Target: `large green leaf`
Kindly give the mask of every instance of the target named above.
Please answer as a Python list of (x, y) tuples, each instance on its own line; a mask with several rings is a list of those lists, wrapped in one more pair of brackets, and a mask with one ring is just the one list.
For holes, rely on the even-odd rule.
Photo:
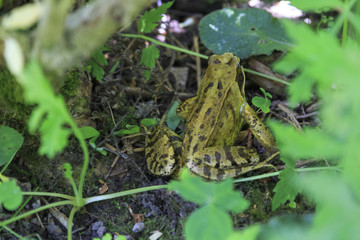
[(231, 217), (227, 213), (212, 205), (208, 205), (199, 209), (192, 214), (188, 219), (185, 224), (185, 233), (188, 240), (194, 240), (225, 239), (229, 237), (232, 233), (233, 229)]
[(12, 160), (12, 159), (21, 146), (23, 142), (24, 139), (22, 135), (15, 130), (9, 127), (4, 126), (0, 126), (0, 166), (1, 166), (7, 163)]
[[(23, 198), (21, 190), (19, 186), (17, 186), (16, 181), (17, 180), (13, 179), (9, 181), (0, 181), (0, 205), (2, 204), (6, 209), (11, 211), (16, 209), (21, 203)], [(2, 175), (0, 175), (0, 180), (4, 180), (5, 177)]]
[(201, 20), (199, 27), (201, 39), (205, 46), (217, 54), (221, 54), (225, 52), (233, 52), (237, 56), (241, 58), (246, 58), (252, 56), (252, 55), (269, 54), (274, 50), (287, 50), (291, 44), (284, 31), (279, 21), (271, 16), (272, 15), (264, 10), (248, 8), (249, 9), (240, 9), (224, 8), (224, 9), (212, 12)]

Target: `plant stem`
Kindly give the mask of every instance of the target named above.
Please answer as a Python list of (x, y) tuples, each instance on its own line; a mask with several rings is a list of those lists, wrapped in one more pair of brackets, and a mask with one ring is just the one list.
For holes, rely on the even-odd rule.
[(19, 239), (24, 239), (24, 238), (15, 232), (11, 229), (6, 226), (3, 226), (3, 228), (15, 236)]
[[(205, 55), (189, 50), (178, 47), (162, 42), (159, 41), (155, 39), (148, 37), (144, 35), (136, 34), (128, 34), (122, 33), (121, 35), (125, 37), (134, 38), (138, 38), (146, 40), (158, 45), (162, 46), (181, 52), (191, 55), (199, 57), (207, 60), (209, 57)], [(263, 74), (249, 69), (243, 68), (245, 72), (247, 72), (256, 75), (278, 82), (282, 83), (286, 85), (290, 85), (290, 83), (281, 79)]]
[[(238, 179), (234, 180), (234, 183), (238, 183), (243, 182), (252, 181), (256, 180), (270, 177), (279, 175), (280, 174), (280, 170), (276, 172), (263, 174), (261, 175)], [(323, 170), (330, 170), (339, 171), (341, 170), (337, 167), (314, 167), (310, 168), (306, 168), (296, 169), (294, 170), (299, 173), (300, 172), (318, 171)]]
[(75, 197), (68, 195), (56, 193), (50, 192), (22, 192), (23, 195), (29, 195), (44, 196), (48, 196), (62, 198), (67, 199), (72, 201), (75, 200)]
[(75, 214), (78, 210), (80, 208), (76, 207), (73, 207), (71, 210), (69, 217), (68, 222), (67, 232), (68, 240), (72, 240), (72, 231), (73, 219)]
[(74, 205), (74, 201), (64, 200), (66, 201), (61, 201), (49, 204), (43, 206), (25, 213), (15, 217), (13, 217), (7, 220), (0, 222), (0, 226), (2, 227), (26, 217), (38, 212), (54, 207), (65, 205)]
[(256, 71), (250, 70), (252, 69), (243, 68), (244, 70), (244, 72), (250, 73), (254, 75), (260, 76), (274, 81), (274, 82), (278, 82), (288, 86), (292, 84), (284, 80), (274, 77), (267, 75)]
[(85, 205), (91, 203), (100, 201), (107, 200), (123, 196), (133, 194), (144, 192), (161, 189), (166, 189), (167, 187), (167, 185), (156, 185), (154, 186), (146, 187), (129, 190), (115, 193), (111, 194), (104, 195), (91, 197), (83, 199), (85, 200)]
[(77, 195), (75, 191), (75, 195), (78, 206), (82, 206), (83, 204), (83, 187), (85, 178), (89, 163), (89, 154), (87, 146), (81, 132), (72, 118), (70, 116), (69, 123), (70, 125), (73, 130), (75, 135), (79, 142), (83, 152), (83, 159), (84, 157), (83, 165), (79, 179), (78, 188), (78, 193)]
[(146, 36), (145, 35), (135, 34), (126, 34), (122, 33), (121, 35), (125, 37), (134, 38), (138, 38), (146, 40), (151, 42), (157, 45), (159, 45), (181, 52), (191, 55), (199, 57), (204, 59), (208, 59), (208, 56), (185, 49), (168, 44)]

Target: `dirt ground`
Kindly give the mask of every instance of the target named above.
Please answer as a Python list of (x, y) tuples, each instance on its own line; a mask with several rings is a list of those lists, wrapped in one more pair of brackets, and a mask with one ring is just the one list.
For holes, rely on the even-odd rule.
[[(91, 125), (102, 133), (97, 141), (98, 147), (105, 147), (108, 154), (104, 156), (91, 149), (91, 160), (85, 183), (84, 196), (94, 196), (99, 194), (99, 190), (105, 181), (108, 187), (107, 194), (132, 189), (168, 183), (171, 179), (151, 175), (147, 169), (143, 150), (144, 146), (144, 136), (121, 138), (110, 134), (128, 124), (138, 125), (141, 119), (155, 117), (160, 119), (173, 100), (183, 101), (195, 95), (197, 88), (196, 76), (202, 76), (207, 66), (207, 61), (201, 60), (200, 69), (196, 64), (197, 58), (160, 47), (160, 57), (149, 81), (145, 82), (143, 75), (143, 68), (139, 65), (141, 49), (145, 46), (143, 40), (124, 38), (117, 32), (105, 45), (111, 50), (104, 53), (109, 63), (105, 70), (106, 74), (100, 84), (91, 75), (75, 68), (69, 75), (63, 91), (70, 109), (80, 126)], [(101, 236), (106, 232), (126, 235), (130, 239), (148, 239), (152, 232), (157, 230), (163, 233), (162, 239), (184, 239), (183, 226), (187, 216), (196, 208), (195, 204), (185, 201), (175, 193), (162, 190), (157, 190), (88, 205), (74, 216), (74, 239), (90, 239)], [(53, 159), (48, 159), (37, 155), (38, 138), (23, 131), (25, 139), (24, 145), (20, 150), (6, 174), (18, 179), (24, 189), (72, 194), (72, 188), (63, 176), (63, 164), (68, 161), (73, 167), (76, 180), (82, 163), (81, 150), (75, 138), (71, 138), (69, 146), (60, 154)], [(265, 222), (272, 216), (295, 210), (285, 207), (272, 213), (271, 206), (274, 187), (277, 181), (277, 177), (270, 178), (234, 185), (251, 203), (250, 208), (244, 213), (232, 216), (237, 230), (257, 222)], [(200, 44), (197, 23), (202, 16), (221, 7), (218, 2), (212, 5), (201, 0), (202, 4), (191, 4), (192, 1), (176, 1), (169, 13), (170, 18), (182, 22), (189, 17), (193, 17), (196, 23), (179, 32), (174, 32), (168, 27), (166, 37), (171, 44), (197, 51), (209, 56), (213, 54)], [(44, 211), (8, 226), (20, 235), (43, 239), (66, 239), (66, 229), (50, 211)], [(289, 110), (286, 106), (286, 95), (284, 86), (275, 86), (270, 84), (268, 90), (273, 94), (271, 113), (258, 115), (262, 118), (270, 118), (302, 125), (316, 125), (316, 119), (304, 116), (304, 109), (313, 105), (300, 106), (294, 110)], [(282, 54), (277, 52), (270, 56), (262, 56), (242, 61), (242, 66), (251, 68), (259, 64), (269, 65)], [(247, 74), (246, 95), (247, 99), (261, 94), (253, 76)], [(56, 199), (32, 197), (22, 211), (28, 211)], [(297, 199), (298, 204), (296, 211), (303, 213), (310, 211), (313, 207), (301, 199)], [(249, 140), (260, 154), (264, 151), (254, 138)], [(276, 170), (262, 169), (246, 174), (244, 177)], [(114, 167), (110, 167), (117, 155), (112, 153), (111, 148), (121, 153)], [(68, 216), (71, 207), (58, 208), (59, 212)], [(3, 123), (19, 129), (18, 124), (8, 119)], [(2, 231), (0, 235), (0, 239), (16, 239)], [(279, 170), (282, 166), (281, 160), (275, 160), (274, 164)], [(2, 218), (9, 218), (12, 214), (3, 210)], [(118, 60), (119, 64), (114, 72), (110, 73), (111, 69)], [(136, 32), (134, 24), (127, 32)], [(143, 224), (134, 222), (140, 217)], [(159, 37), (153, 33), (154, 38)]]

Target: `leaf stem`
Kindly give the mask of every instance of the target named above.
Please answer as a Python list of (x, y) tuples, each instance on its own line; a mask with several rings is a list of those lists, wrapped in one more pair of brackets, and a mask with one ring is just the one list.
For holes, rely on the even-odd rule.
[[(209, 57), (205, 55), (189, 50), (174, 46), (157, 40), (144, 35), (136, 34), (128, 34), (122, 33), (121, 35), (125, 37), (134, 38), (138, 38), (146, 40), (151, 42), (157, 45), (163, 46), (168, 48), (191, 55), (199, 57), (203, 59), (207, 60)], [(286, 85), (290, 85), (290, 83), (281, 79), (263, 74), (246, 68), (243, 68), (245, 72), (246, 72), (259, 76), (278, 82), (282, 83)]]
[[(243, 178), (234, 180), (234, 183), (247, 182), (270, 177), (274, 176), (278, 176), (280, 173), (280, 171), (276, 171), (278, 172), (268, 173), (264, 174), (250, 177), (246, 178)], [(337, 167), (314, 167), (310, 168), (307, 168), (295, 169), (296, 172), (307, 172), (311, 171), (330, 170), (339, 171), (341, 170)]]
[(64, 200), (66, 201), (61, 201), (49, 204), (43, 206), (25, 213), (1, 222), (0, 221), (0, 226), (2, 227), (26, 217), (41, 211), (54, 207), (65, 205), (74, 205), (74, 201)]
[(72, 228), (74, 216), (76, 212), (77, 212), (79, 208), (74, 206), (71, 210), (70, 214), (69, 215), (68, 223), (67, 232), (68, 240), (72, 240)]
[(85, 205), (91, 203), (100, 201), (107, 200), (123, 196), (128, 195), (144, 192), (156, 190), (161, 189), (165, 189), (169, 186), (167, 185), (154, 185), (156, 186), (152, 186), (140, 188), (124, 191), (111, 194), (104, 195), (91, 197), (83, 199), (85, 200)]
[(69, 195), (57, 193), (49, 192), (22, 192), (23, 195), (27, 195), (40, 196), (48, 196), (62, 198), (69, 200), (75, 200), (75, 197)]

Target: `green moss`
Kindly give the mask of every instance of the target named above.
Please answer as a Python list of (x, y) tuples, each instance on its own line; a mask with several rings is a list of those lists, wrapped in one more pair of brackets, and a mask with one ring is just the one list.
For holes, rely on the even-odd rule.
[(82, 75), (81, 72), (77, 71), (78, 70), (74, 70), (66, 73), (65, 77), (65, 81), (64, 85), (61, 90), (61, 93), (65, 98), (72, 97), (76, 95), (76, 91), (78, 88), (80, 84), (80, 80)]
[(5, 121), (10, 119), (13, 121), (19, 121), (23, 124), (27, 120), (32, 108), (24, 104), (23, 93), (21, 87), (7, 69), (3, 67), (0, 67), (0, 124), (6, 124)]

